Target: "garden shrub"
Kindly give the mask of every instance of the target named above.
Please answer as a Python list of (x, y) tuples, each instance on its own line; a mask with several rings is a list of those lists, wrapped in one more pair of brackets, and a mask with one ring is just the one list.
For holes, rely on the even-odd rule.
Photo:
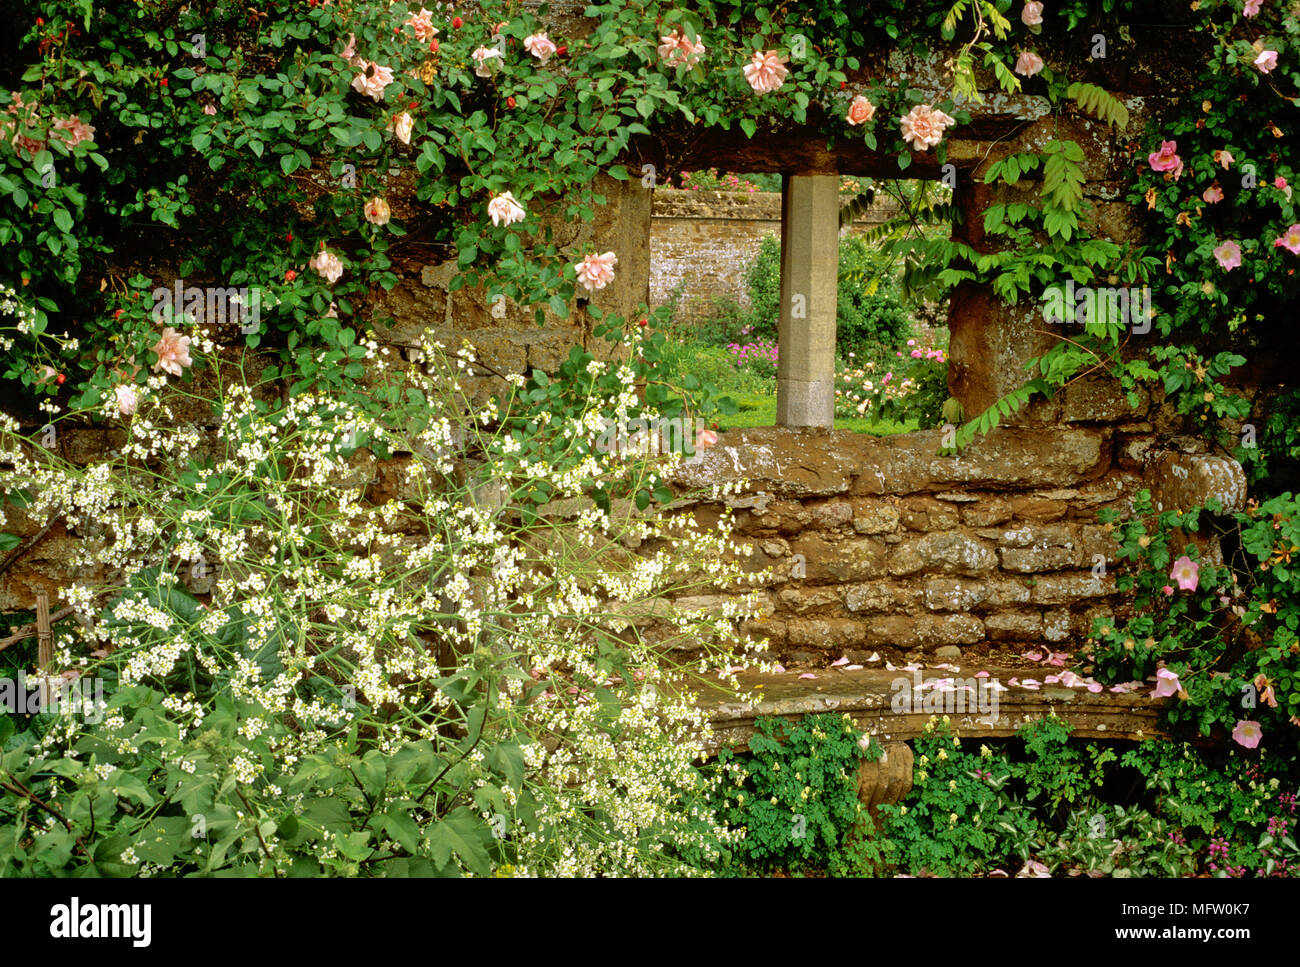
[[(6, 422), (0, 431), (5, 490), (23, 492), (37, 520), (57, 511), (84, 539), (77, 562), (93, 575), (64, 592), (85, 623), (57, 635), (54, 678), (102, 687), (104, 706), (0, 717), (0, 870), (7, 875), (277, 875), (647, 874), (696, 871), (673, 857), (692, 847), (712, 858), (730, 835), (688, 802), (703, 735), (694, 705), (676, 686), (685, 678), (727, 669), (751, 647), (735, 637), (735, 618), (684, 612), (652, 621), (663, 593), (734, 581), (725, 533), (620, 507), (571, 519), (539, 516), (539, 503), (585, 496), (597, 481), (633, 478), (605, 492), (634, 494), (648, 463), (595, 452), (592, 441), (604, 413), (625, 417), (638, 405), (629, 370), (607, 367), (620, 391), (605, 395), (586, 366), (579, 413), (519, 378), (520, 397), (477, 410), (459, 393), (456, 377), (469, 354), (448, 360), (426, 343), (422, 367), (395, 363), (387, 350), (365, 342), (383, 418), (311, 392), (283, 401), (230, 365), (214, 369), (217, 427), (211, 440), (162, 419), (156, 394), (143, 395), (121, 454), (87, 467), (70, 465)], [(395, 483), (402, 496), (368, 501), (374, 481), (366, 451), (409, 454)], [(639, 557), (614, 560), (603, 549), (629, 539), (643, 545)], [(699, 657), (688, 664), (671, 656), (682, 642)]]
[(826, 713), (806, 716), (796, 723), (773, 717), (758, 717), (748, 747), (750, 755), (740, 756), (723, 749), (711, 771), (710, 800), (722, 824), (738, 835), (727, 852), (740, 870), (824, 871), (834, 876), (863, 871), (876, 849), (866, 835), (871, 823), (858, 798), (858, 763), (880, 757), (880, 747), (854, 728), (849, 716)]

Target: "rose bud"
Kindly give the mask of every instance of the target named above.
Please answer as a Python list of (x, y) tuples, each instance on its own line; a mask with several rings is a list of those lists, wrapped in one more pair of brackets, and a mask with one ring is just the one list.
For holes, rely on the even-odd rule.
[(516, 99), (512, 96), (508, 97), (506, 102), (508, 107), (513, 109), (516, 105)]
[(285, 281), (289, 282), (293, 282), (296, 278), (296, 271), (293, 269), (288, 269), (285, 274)]
[(457, 29), (461, 28), (463, 24), (463, 20), (458, 16), (452, 19), (451, 23), (453, 28)]
[(61, 385), (65, 382), (66, 378), (65, 374), (59, 373), (55, 378), (56, 384)]

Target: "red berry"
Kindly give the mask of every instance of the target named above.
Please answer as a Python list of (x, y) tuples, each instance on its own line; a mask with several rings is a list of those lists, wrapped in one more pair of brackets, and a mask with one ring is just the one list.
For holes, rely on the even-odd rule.
[(38, 17), (35, 22), (39, 26), (43, 26), (44, 22), (43, 18)]
[(463, 20), (458, 16), (452, 19), (451, 23), (453, 28), (458, 29), (463, 25)]
[(287, 233), (284, 237), (286, 242), (292, 242), (294, 237), (291, 233)]
[(293, 269), (288, 269), (285, 274), (285, 281), (289, 282), (293, 282), (296, 278), (296, 271)]
[(644, 327), (648, 325), (648, 319), (643, 318), (639, 321), (638, 326)]
[(65, 374), (59, 373), (55, 379), (56, 384), (61, 385), (65, 382), (66, 378)]
[(516, 105), (516, 99), (512, 96), (508, 97), (506, 102), (508, 107), (513, 109)]
[(413, 110), (417, 108), (417, 102), (412, 101), (408, 103), (408, 109)]
[(557, 48), (555, 52), (557, 56), (562, 56), (567, 53), (567, 46), (562, 45)]
[(841, 80), (840, 85), (840, 89), (843, 90), (846, 88), (846, 82)]

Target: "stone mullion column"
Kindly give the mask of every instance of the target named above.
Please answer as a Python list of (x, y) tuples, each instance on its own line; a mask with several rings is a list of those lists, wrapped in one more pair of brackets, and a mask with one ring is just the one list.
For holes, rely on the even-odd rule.
[(778, 425), (832, 427), (834, 414), (834, 377), (839, 228), (839, 179), (837, 175), (787, 175), (783, 180), (781, 276), (777, 413)]

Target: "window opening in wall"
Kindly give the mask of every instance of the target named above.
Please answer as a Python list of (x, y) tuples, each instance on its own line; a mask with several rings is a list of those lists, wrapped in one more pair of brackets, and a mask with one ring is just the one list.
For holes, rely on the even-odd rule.
[[(664, 364), (675, 378), (690, 374), (718, 388), (737, 402), (739, 413), (719, 419), (720, 429), (778, 424), (779, 321), (782, 296), (781, 175), (766, 173), (735, 173), (710, 170), (674, 172), (656, 191), (651, 248), (652, 301), (673, 310)], [(840, 223), (835, 322), (834, 427), (879, 435), (931, 428), (953, 418), (947, 387), (948, 299), (935, 262), (925, 257), (927, 241), (949, 237), (953, 215), (952, 188), (942, 181), (892, 180), (839, 176)], [(797, 324), (801, 307), (796, 299), (791, 311)]]

